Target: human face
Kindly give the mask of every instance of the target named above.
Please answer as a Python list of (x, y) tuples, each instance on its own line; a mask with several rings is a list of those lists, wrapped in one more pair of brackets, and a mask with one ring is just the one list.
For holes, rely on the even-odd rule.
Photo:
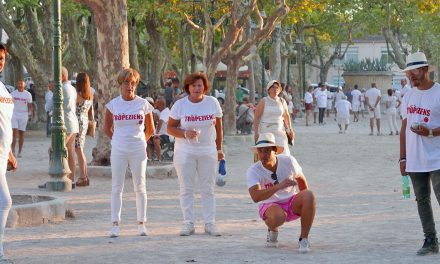
[(131, 100), (135, 98), (135, 92), (137, 84), (133, 79), (132, 81), (132, 77), (129, 77), (128, 79), (124, 81), (121, 85), (121, 96), (122, 96), (124, 100)]
[(4, 50), (0, 50), (0, 72), (3, 71), (4, 66), (5, 64), (6, 58), (6, 54)]
[(424, 82), (425, 82), (428, 77), (427, 75), (428, 69), (427, 67), (421, 67), (423, 68), (419, 68), (411, 70), (405, 72), (407, 77), (410, 81), (413, 87), (417, 87)]
[(203, 80), (201, 79), (197, 79), (195, 82), (189, 85), (189, 98), (199, 100), (203, 98), (204, 92), (204, 87)]
[(406, 79), (402, 79), (401, 82), (401, 86), (404, 87), (407, 83)]
[(268, 90), (268, 94), (273, 98), (274, 98), (281, 92), (281, 88), (278, 83), (274, 83)]
[(273, 147), (260, 147), (262, 148), (257, 148), (257, 150), (259, 158), (263, 165), (266, 164), (276, 161), (275, 158), (275, 148)]
[(17, 87), (18, 91), (23, 92), (25, 87), (25, 82), (21, 80), (17, 82)]

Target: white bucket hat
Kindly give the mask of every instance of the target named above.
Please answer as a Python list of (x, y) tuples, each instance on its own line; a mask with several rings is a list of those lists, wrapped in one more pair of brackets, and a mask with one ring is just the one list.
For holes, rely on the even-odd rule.
[(282, 146), (278, 146), (276, 143), (274, 135), (271, 133), (264, 133), (260, 134), (257, 141), (253, 147), (251, 147), (252, 151), (255, 153), (257, 153), (257, 148), (268, 147), (276, 147), (277, 149), (276, 153), (278, 154), (282, 152), (284, 149), (284, 147)]
[(276, 82), (279, 86), (280, 88), (281, 86), (281, 85), (279, 81), (275, 80), (272, 80), (268, 82), (266, 88), (266, 90), (269, 90)]
[(406, 58), (406, 68), (401, 71), (408, 71), (419, 68), (429, 66), (426, 56), (423, 52), (418, 52), (410, 54)]

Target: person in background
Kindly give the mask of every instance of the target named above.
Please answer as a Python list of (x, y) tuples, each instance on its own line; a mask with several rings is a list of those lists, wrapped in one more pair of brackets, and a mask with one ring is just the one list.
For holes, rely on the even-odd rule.
[(175, 90), (173, 86), (172, 87), (172, 82), (171, 80), (167, 80), (165, 84), (165, 88), (164, 95), (166, 102), (166, 107), (170, 107), (173, 102), (174, 98), (174, 94)]
[(313, 86), (309, 86), (304, 96), (304, 103), (306, 114), (306, 126), (309, 126), (310, 124), (310, 116), (313, 109), (313, 96), (312, 94), (313, 90)]
[(171, 110), (171, 114), (168, 122), (167, 131), (168, 135), (175, 137), (174, 154), (174, 158), (173, 162), (178, 176), (180, 188), (180, 203), (182, 211), (184, 223), (180, 233), (181, 236), (189, 236), (195, 233), (195, 218), (193, 209), (194, 201), (194, 192), (196, 184), (196, 176), (199, 181), (205, 233), (214, 236), (219, 236), (222, 234), (218, 231), (215, 221), (215, 215), (214, 178), (216, 174), (217, 162), (225, 158), (222, 148), (223, 137), (222, 126), (222, 111), (219, 103), (215, 97), (206, 95), (209, 90), (209, 85), (207, 77), (204, 73), (199, 72), (195, 72), (186, 77), (183, 88), (188, 95), (183, 99), (176, 101)]
[(361, 100), (360, 112), (362, 116), (363, 119), (364, 117), (364, 111), (366, 110), (365, 103), (365, 95), (366, 91), (365, 88), (362, 88), (361, 91), (360, 101)]
[(46, 127), (46, 136), (49, 137), (50, 137), (51, 133), (51, 128), (53, 109), (53, 93), (54, 85), (53, 80), (50, 80), (48, 86), (48, 90), (46, 91), (45, 98), (45, 110), (47, 114)]
[(182, 93), (182, 90), (180, 88), (180, 80), (177, 78), (173, 78), (172, 81), (172, 86), (174, 90), (173, 101), (176, 102), (174, 101), (178, 100), (178, 96)]
[(154, 106), (157, 111), (157, 116), (158, 120), (155, 133), (154, 132), (153, 141), (154, 148), (156, 155), (156, 157), (159, 162), (162, 162), (162, 157), (161, 153), (163, 144), (170, 143), (170, 138), (167, 133), (167, 125), (171, 112), (169, 108), (165, 104), (165, 100), (162, 98), (157, 98), (154, 104)]
[(84, 153), (84, 144), (89, 122), (94, 120), (93, 111), (93, 97), (90, 84), (90, 80), (88, 74), (83, 72), (77, 74), (76, 81), (77, 100), (76, 101), (76, 114), (78, 119), (79, 127), (79, 131), (75, 138), (75, 150), (78, 161), (78, 164), (80, 176), (75, 185), (81, 187), (84, 186), (89, 186), (90, 182), (88, 174), (86, 157)]
[(359, 120), (359, 114), (361, 103), (361, 93), (358, 88), (358, 85), (356, 85), (355, 84), (354, 89), (351, 93), (352, 97), (351, 105), (352, 105), (354, 120), (353, 118), (353, 122), (358, 122)]
[(29, 116), (33, 114), (33, 110), (32, 98), (31, 93), (25, 90), (25, 80), (18, 80), (17, 85), (17, 90), (13, 91), (11, 94), (14, 100), (14, 109), (12, 118), (13, 138), (11, 149), (14, 154), (15, 152), (16, 139), (18, 135), (18, 153), (17, 157), (20, 158), (22, 157), (22, 150), (24, 142), (26, 127), (28, 122)]
[(369, 135), (373, 135), (374, 123), (374, 119), (376, 119), (377, 133), (378, 136), (382, 135), (380, 131), (380, 126), (381, 112), (380, 107), (381, 93), (379, 89), (377, 88), (375, 83), (371, 83), (371, 88), (367, 90), (365, 94), (366, 102), (366, 106), (367, 106), (369, 110), (370, 124), (370, 129), (371, 131)]
[[(340, 130), (339, 131), (340, 134), (344, 133), (345, 134), (348, 128), (350, 116), (350, 110), (352, 110), (352, 108), (351, 103), (347, 101), (347, 96), (343, 95), (340, 100), (336, 103), (337, 120), (338, 126)], [(342, 125), (346, 126), (345, 127), (344, 132), (342, 129)]]
[(393, 135), (393, 131), (395, 131), (395, 135), (399, 135), (398, 128), (396, 120), (397, 113), (397, 109), (400, 105), (400, 100), (393, 93), (393, 89), (388, 89), (387, 91), (388, 97), (386, 101), (386, 105), (388, 120), (390, 131), (389, 135)]
[(319, 125), (325, 125), (324, 119), (325, 111), (327, 107), (327, 97), (328, 93), (327, 89), (327, 85), (326, 83), (322, 83), (320, 86), (319, 90), (315, 93), (316, 103), (319, 110)]
[(111, 139), (111, 158), (112, 181), (111, 204), (111, 214), (112, 228), (110, 233), (110, 237), (118, 237), (120, 233), (120, 229), (119, 224), (121, 220), (122, 200), (122, 195), (127, 167), (129, 166), (132, 174), (133, 186), (136, 198), (138, 233), (141, 236), (146, 236), (147, 232), (145, 226), (147, 205), (146, 182), (146, 172), (147, 160), (146, 149), (147, 141), (154, 132), (154, 126), (152, 114), (153, 107), (144, 99), (136, 95), (135, 91), (140, 80), (139, 74), (135, 69), (127, 68), (121, 71), (118, 76), (117, 81), (120, 86), (120, 95), (109, 102), (106, 106), (104, 129), (105, 134)]
[[(11, 149), (11, 145), (13, 136), (12, 127), (12, 120), (14, 105), (14, 101), (11, 95), (6, 88), (4, 84), (0, 80), (0, 156), (0, 261), (8, 261), (4, 254), (3, 243), (4, 232), (9, 212), (12, 205), (12, 202), (6, 177), (7, 168), (13, 170), (17, 169), (17, 162)], [(7, 50), (6, 45), (0, 43), (0, 72), (2, 72), (6, 62)]]

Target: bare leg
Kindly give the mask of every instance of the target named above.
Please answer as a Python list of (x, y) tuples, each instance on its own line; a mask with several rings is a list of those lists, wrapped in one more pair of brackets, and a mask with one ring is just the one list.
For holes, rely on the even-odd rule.
[(156, 137), (152, 140), (154, 141), (154, 145), (156, 156), (159, 161), (161, 161), (161, 139), (158, 137)]
[(370, 118), (370, 125), (371, 133), (373, 133), (374, 125), (374, 118)]
[(348, 124), (345, 124), (345, 130), (346, 132), (348, 128)]
[(266, 217), (265, 222), (269, 229), (272, 231), (278, 232), (278, 227), (284, 224), (286, 218), (286, 214), (282, 208), (276, 205), (273, 205), (266, 210), (265, 215)]
[(380, 133), (380, 119), (376, 119), (376, 122), (378, 133)]
[(15, 151), (16, 139), (18, 135), (18, 129), (14, 128), (13, 131), (13, 140), (11, 145), (11, 149), (14, 154), (15, 154)]
[(18, 130), (19, 142), (19, 149), (18, 153), (20, 154), (22, 151), (23, 146), (24, 142), (24, 136), (25, 132), (20, 130)]
[(309, 126), (310, 117), (310, 113), (311, 111), (310, 110), (306, 110), (306, 126)]
[(85, 179), (89, 178), (88, 177), (87, 167), (87, 163), (85, 155), (82, 148), (75, 148), (76, 155), (78, 160), (78, 164), (80, 176), (80, 178)]
[(68, 159), (69, 169), (71, 170), (71, 174), (69, 175), (69, 179), (71, 179), (73, 183), (74, 182), (75, 176), (75, 158), (74, 141), (76, 134), (77, 133), (71, 133), (67, 135), (66, 140), (66, 146), (68, 154)]
[(313, 222), (316, 210), (316, 202), (314, 194), (309, 190), (304, 190), (297, 194), (294, 202), (292, 206), (292, 211), (296, 214), (301, 215), (301, 233), (300, 238), (308, 238), (309, 233)]
[(318, 123), (316, 122), (317, 120), (317, 114), (319, 113), (315, 112), (313, 113), (314, 119), (314, 124)]

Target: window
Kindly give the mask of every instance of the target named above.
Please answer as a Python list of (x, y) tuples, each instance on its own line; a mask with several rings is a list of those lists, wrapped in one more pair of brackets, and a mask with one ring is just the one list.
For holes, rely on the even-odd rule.
[[(382, 47), (381, 50), (381, 61), (384, 60), (385, 60), (387, 64), (391, 64), (394, 63), (394, 62), (392, 58), (388, 53), (388, 51), (387, 47)], [(392, 53), (392, 49), (390, 46), (390, 50)]]
[(347, 51), (343, 60), (336, 59), (334, 62), (334, 66), (341, 66), (346, 62), (352, 61), (357, 62), (359, 61), (358, 54), (359, 56), (359, 48), (357, 47), (349, 47), (347, 50)]

